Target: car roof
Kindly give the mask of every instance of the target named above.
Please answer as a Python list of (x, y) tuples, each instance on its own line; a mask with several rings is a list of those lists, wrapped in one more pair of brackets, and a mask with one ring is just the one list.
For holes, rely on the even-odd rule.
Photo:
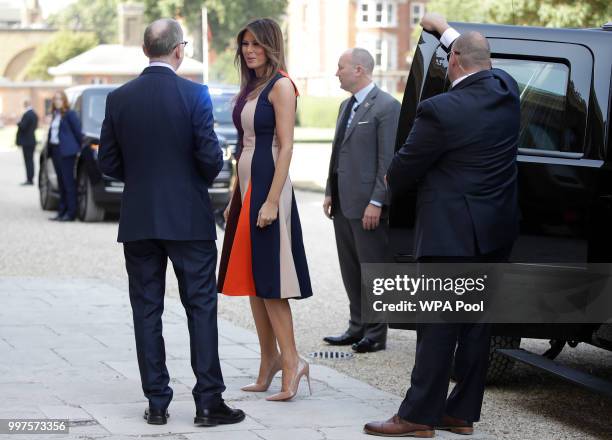
[[(96, 90), (109, 92), (121, 86), (123, 84), (89, 84), (85, 85), (81, 85), (70, 87), (65, 89), (65, 92), (68, 96), (71, 103), (75, 101), (80, 96), (87, 92)], [(212, 99), (216, 97), (233, 97), (239, 93), (239, 87), (234, 85), (218, 84), (210, 83), (212, 84), (208, 84), (209, 92)]]
[(240, 90), (239, 86), (235, 85), (228, 84), (214, 83), (208, 83), (207, 85), (211, 96), (218, 95), (224, 95), (228, 94), (232, 95), (236, 95)]
[(612, 44), (612, 32), (601, 29), (548, 28), (544, 27), (518, 26), (510, 25), (488, 24), (460, 23), (449, 23), (460, 32), (473, 31), (479, 32), (489, 38), (504, 38), (541, 41), (581, 44), (588, 47), (599, 47), (603, 48)]
[(95, 90), (99, 89), (104, 90), (112, 90), (121, 86), (121, 84), (87, 84), (83, 85), (73, 86), (65, 89), (65, 93), (75, 93), (82, 92), (86, 90)]
[[(95, 90), (97, 89), (112, 90), (121, 86), (123, 84), (85, 84), (83, 85), (79, 85), (66, 88), (65, 91), (71, 93), (75, 93), (82, 92), (86, 90)], [(227, 93), (235, 94), (240, 90), (239, 86), (230, 84), (214, 83), (207, 84), (207, 85), (212, 94), (213, 89), (217, 94)]]

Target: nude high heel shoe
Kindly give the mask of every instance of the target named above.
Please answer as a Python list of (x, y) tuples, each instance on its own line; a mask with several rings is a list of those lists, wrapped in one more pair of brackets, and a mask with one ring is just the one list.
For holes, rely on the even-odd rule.
[(274, 377), (282, 368), (280, 357), (278, 357), (275, 361), (271, 368), (266, 376), (264, 384), (259, 384), (256, 382), (245, 386), (241, 388), (242, 391), (251, 392), (262, 392), (266, 391), (269, 387)]
[(289, 390), (280, 392), (276, 394), (267, 397), (266, 400), (271, 401), (287, 401), (292, 399), (297, 394), (300, 381), (301, 381), (302, 375), (306, 377), (309, 389), (310, 395), (312, 395), (312, 391), (311, 387), (309, 371), (309, 364), (300, 357), (298, 365), (298, 369), (296, 375), (292, 380)]

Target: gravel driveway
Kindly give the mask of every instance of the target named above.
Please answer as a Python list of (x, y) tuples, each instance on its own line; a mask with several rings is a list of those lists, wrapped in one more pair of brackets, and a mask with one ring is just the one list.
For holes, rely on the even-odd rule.
[[(117, 226), (116, 219), (94, 224), (73, 223), (63, 224), (47, 221), (52, 213), (40, 211), (37, 188), (17, 186), (23, 179), (23, 164), (20, 150), (0, 152), (0, 276), (60, 277), (96, 278), (128, 290), (121, 246), (115, 242)], [(503, 439), (612, 439), (612, 429), (609, 420), (612, 415), (612, 402), (582, 389), (565, 383), (540, 371), (523, 366), (516, 366), (506, 384), (489, 388), (486, 392), (482, 418), (479, 429)], [(321, 336), (343, 332), (348, 316), (348, 305), (340, 278), (331, 222), (324, 218), (321, 210), (322, 194), (296, 191), (301, 216), (305, 243), (315, 295), (310, 300), (292, 302), (298, 346), (303, 354), (324, 349)], [(412, 331), (390, 330), (387, 351), (361, 355), (352, 360), (319, 361), (384, 390), (401, 396), (405, 393), (414, 359), (415, 335)], [(557, 359), (562, 363), (578, 367), (612, 381), (612, 354), (581, 343), (576, 349), (566, 348)], [(254, 329), (247, 298), (230, 298), (221, 296), (219, 310), (220, 315), (246, 328)], [(547, 347), (547, 341), (526, 340), (521, 346), (542, 353)], [(168, 270), (168, 290), (170, 295), (178, 295), (173, 272)]]

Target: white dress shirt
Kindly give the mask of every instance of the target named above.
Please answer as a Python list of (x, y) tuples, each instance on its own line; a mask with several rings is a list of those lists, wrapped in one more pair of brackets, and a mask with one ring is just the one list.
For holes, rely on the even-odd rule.
[(61, 119), (61, 114), (59, 111), (55, 111), (54, 116), (52, 120), (50, 128), (51, 132), (50, 137), (50, 142), (53, 144), (59, 145), (59, 130)]
[(161, 62), (157, 62), (157, 61), (155, 62), (150, 62), (149, 67), (153, 67), (158, 66), (166, 67), (170, 69), (174, 72), (175, 70), (173, 66), (167, 63)]
[(351, 110), (347, 124), (347, 128), (350, 127), (353, 118), (359, 106), (370, 92), (375, 86), (374, 82), (370, 82), (369, 84), (357, 92), (353, 95), (356, 101), (353, 106)]
[[(440, 41), (445, 47), (450, 48), (452, 44), (461, 34), (454, 29), (450, 27), (441, 35)], [(453, 88), (462, 81), (474, 73), (471, 73), (458, 78), (451, 83), (451, 88)]]

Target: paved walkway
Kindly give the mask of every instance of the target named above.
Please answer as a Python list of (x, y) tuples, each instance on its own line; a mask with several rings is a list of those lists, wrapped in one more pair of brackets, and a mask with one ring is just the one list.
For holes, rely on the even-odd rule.
[[(190, 390), (194, 380), (190, 367), (186, 322), (181, 304), (176, 298), (167, 297), (164, 316), (164, 333), (174, 396), (170, 409), (171, 417), (166, 426), (152, 426), (144, 423), (142, 416), (146, 403), (140, 388), (131, 322), (131, 313), (127, 292), (88, 279), (0, 278), (0, 396), (0, 418), (61, 418), (70, 420), (70, 435), (37, 436), (19, 435), (19, 439), (33, 438), (132, 439), (139, 438), (237, 440), (274, 439), (352, 439), (366, 437), (361, 431), (364, 422), (389, 417), (400, 403), (398, 398), (324, 366), (312, 364), (313, 396), (308, 396), (307, 386), (301, 387), (298, 398), (288, 403), (268, 402), (262, 399), (265, 394), (240, 392), (239, 388), (253, 379), (258, 367), (258, 345), (255, 335), (224, 320), (219, 320), (220, 354), (227, 390), (224, 397), (230, 404), (245, 410), (248, 418), (241, 424), (208, 428), (195, 427), (192, 423), (194, 408)], [(280, 385), (278, 376), (269, 391), (276, 392)], [(448, 433), (438, 433), (441, 438), (462, 438)], [(475, 439), (491, 438), (477, 435)], [(97, 263), (92, 259), (92, 271)]]

